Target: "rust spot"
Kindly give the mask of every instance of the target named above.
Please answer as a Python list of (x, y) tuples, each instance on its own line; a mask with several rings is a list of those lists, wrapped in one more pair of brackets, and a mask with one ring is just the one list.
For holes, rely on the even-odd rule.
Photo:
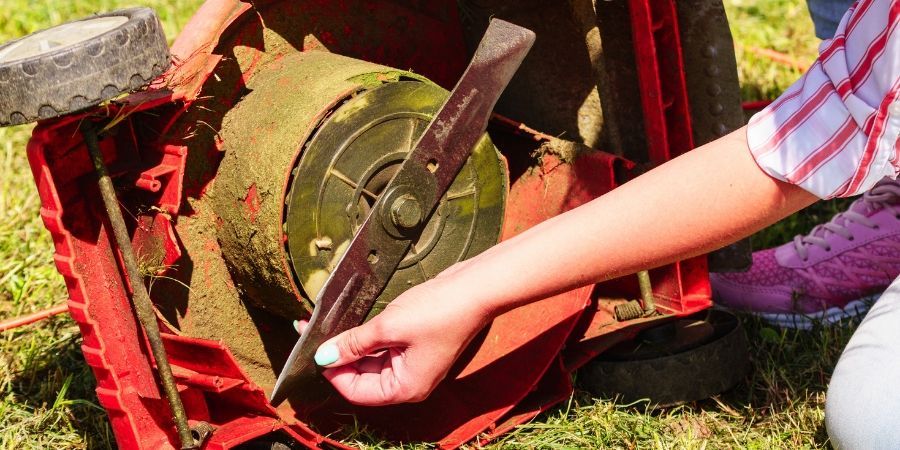
[(249, 188), (243, 201), (245, 209), (245, 216), (249, 219), (251, 223), (256, 223), (261, 209), (260, 200), (257, 186), (254, 182)]
[(214, 238), (210, 239), (208, 239), (205, 243), (204, 248), (207, 252), (217, 254), (221, 251), (220, 250), (217, 240)]

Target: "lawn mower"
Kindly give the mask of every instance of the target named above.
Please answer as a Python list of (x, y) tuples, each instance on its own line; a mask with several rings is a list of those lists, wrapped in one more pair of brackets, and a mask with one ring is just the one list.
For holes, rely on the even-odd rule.
[[(222, 449), (347, 448), (340, 438), (359, 428), (390, 442), (426, 442), (450, 449), (471, 442), (486, 443), (572, 395), (575, 371), (581, 386), (600, 396), (649, 400), (660, 405), (697, 400), (727, 389), (742, 378), (748, 365), (743, 333), (734, 317), (712, 308), (708, 269), (735, 270), (748, 264), (747, 244), (562, 294), (502, 314), (472, 343), (443, 383), (422, 403), (365, 409), (345, 402), (309, 364), (310, 347), (375, 315), (399, 294), (499, 242), (606, 193), (637, 174), (743, 125), (732, 39), (721, 2), (713, 0), (510, 1), (506, 0), (207, 0), (169, 48), (155, 14), (145, 7), (120, 10), (65, 24), (0, 45), (0, 127), (38, 121), (26, 150), (42, 203), (41, 216), (55, 244), (55, 263), (69, 290), (68, 310), (83, 335), (82, 350), (97, 379), (96, 392), (121, 448), (189, 448)], [(298, 318), (312, 321), (301, 337), (291, 323)]]

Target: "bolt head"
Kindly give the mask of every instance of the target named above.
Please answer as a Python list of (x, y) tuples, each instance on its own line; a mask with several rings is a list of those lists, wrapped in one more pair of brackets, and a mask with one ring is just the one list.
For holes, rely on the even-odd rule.
[(411, 229), (420, 225), (423, 219), (423, 213), (421, 205), (417, 199), (411, 195), (406, 194), (396, 199), (391, 206), (390, 216), (393, 223), (398, 229)]

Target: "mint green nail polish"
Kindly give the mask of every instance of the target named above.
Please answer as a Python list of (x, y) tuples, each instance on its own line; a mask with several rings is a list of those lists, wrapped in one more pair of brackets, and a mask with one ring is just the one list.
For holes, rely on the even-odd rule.
[(316, 363), (320, 366), (326, 366), (335, 363), (339, 358), (339, 351), (336, 345), (332, 343), (326, 343), (319, 347), (314, 358)]

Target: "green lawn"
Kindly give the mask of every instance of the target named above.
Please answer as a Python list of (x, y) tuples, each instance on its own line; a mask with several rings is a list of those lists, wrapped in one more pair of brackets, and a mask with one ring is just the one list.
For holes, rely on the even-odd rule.
[[(814, 448), (827, 446), (823, 424), (825, 387), (836, 359), (850, 334), (850, 329), (820, 329), (805, 333), (774, 330), (748, 318), (747, 325), (753, 348), (754, 370), (747, 380), (731, 393), (710, 400), (663, 411), (645, 412), (645, 405), (620, 406), (577, 392), (571, 401), (507, 435), (496, 447), (523, 448), (600, 448)], [(60, 317), (26, 328), (0, 334), (0, 448), (115, 448), (106, 417), (93, 395), (94, 381), (80, 353), (78, 329), (68, 317)], [(0, 129), (0, 320), (34, 311), (62, 302), (66, 291), (52, 264), (52, 244), (40, 221), (38, 199), (24, 153), (30, 127)], [(730, 0), (726, 1), (739, 47), (740, 71), (746, 99), (773, 98), (800, 75), (795, 70), (742, 50), (751, 47), (771, 48), (794, 56), (801, 63), (813, 60), (817, 44), (803, 2), (783, 0)], [(0, 15), (0, 42), (69, 19), (137, 3), (154, 7), (161, 14), (168, 36), (173, 37), (200, 2), (196, 0), (42, 0), (4, 0)], [(788, 219), (757, 236), (757, 245), (774, 245), (808, 229), (837, 210), (843, 203), (826, 203)]]

